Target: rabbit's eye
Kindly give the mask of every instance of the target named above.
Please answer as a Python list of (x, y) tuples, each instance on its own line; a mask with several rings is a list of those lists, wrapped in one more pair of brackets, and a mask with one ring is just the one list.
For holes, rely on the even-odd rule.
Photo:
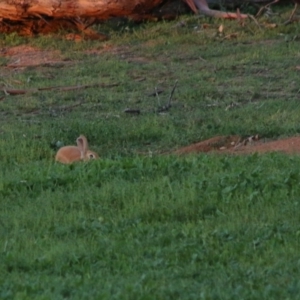
[(95, 157), (95, 155), (93, 154), (89, 154), (89, 158), (92, 159), (96, 158)]

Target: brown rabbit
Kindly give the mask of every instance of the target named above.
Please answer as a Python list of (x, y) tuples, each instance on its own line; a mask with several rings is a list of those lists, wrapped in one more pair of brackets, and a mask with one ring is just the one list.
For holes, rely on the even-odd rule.
[(81, 135), (77, 138), (76, 143), (77, 141), (77, 146), (65, 146), (59, 149), (55, 157), (55, 160), (62, 163), (67, 164), (69, 164), (78, 161), (86, 161), (91, 159), (95, 159), (99, 158), (98, 154), (88, 149), (88, 143), (86, 137), (83, 135)]

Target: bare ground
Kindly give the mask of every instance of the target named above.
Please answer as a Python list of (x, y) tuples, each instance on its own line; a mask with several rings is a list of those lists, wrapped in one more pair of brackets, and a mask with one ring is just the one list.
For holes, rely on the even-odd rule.
[(181, 155), (185, 154), (205, 152), (223, 153), (230, 154), (246, 154), (259, 153), (276, 152), (280, 152), (288, 154), (295, 154), (300, 153), (300, 137), (298, 136), (275, 140), (270, 140), (262, 139), (257, 136), (253, 136), (243, 139), (239, 136), (218, 136), (178, 149), (173, 153)]

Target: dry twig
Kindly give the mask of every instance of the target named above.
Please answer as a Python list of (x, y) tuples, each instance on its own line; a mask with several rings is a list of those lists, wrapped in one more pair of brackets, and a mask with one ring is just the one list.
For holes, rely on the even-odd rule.
[(173, 96), (175, 90), (178, 82), (178, 80), (176, 80), (170, 95), (169, 100), (167, 104), (167, 105), (161, 107), (156, 111), (160, 113), (163, 112), (168, 111), (171, 107), (171, 103)]
[(18, 89), (2, 88), (1, 90), (7, 95), (19, 95), (28, 93), (33, 92), (45, 91), (49, 90), (64, 91), (78, 90), (83, 89), (95, 87), (99, 87), (106, 88), (117, 86), (119, 85), (119, 83), (105, 84), (99, 83), (95, 83), (97, 84), (80, 85), (76, 86), (54, 87), (50, 87), (31, 89)]

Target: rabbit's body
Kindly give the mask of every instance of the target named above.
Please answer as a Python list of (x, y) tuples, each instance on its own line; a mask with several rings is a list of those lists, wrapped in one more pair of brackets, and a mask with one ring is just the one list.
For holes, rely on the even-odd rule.
[(62, 163), (67, 164), (69, 164), (78, 161), (86, 161), (92, 159), (96, 159), (99, 157), (98, 154), (88, 149), (88, 143), (86, 137), (82, 135), (80, 135), (77, 139), (77, 146), (65, 146), (59, 149), (55, 157), (55, 160)]

